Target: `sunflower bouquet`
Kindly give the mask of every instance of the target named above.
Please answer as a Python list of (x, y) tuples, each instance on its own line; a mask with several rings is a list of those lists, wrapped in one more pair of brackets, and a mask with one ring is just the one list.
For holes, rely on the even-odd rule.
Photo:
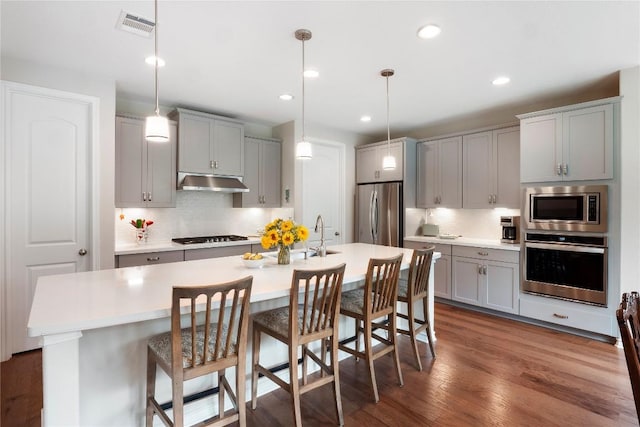
[(264, 231), (261, 238), (261, 244), (264, 249), (279, 248), (278, 261), (279, 264), (288, 264), (290, 251), (291, 246), (298, 242), (307, 240), (309, 233), (308, 229), (303, 224), (297, 224), (292, 220), (284, 220), (280, 218), (276, 218), (264, 227)]

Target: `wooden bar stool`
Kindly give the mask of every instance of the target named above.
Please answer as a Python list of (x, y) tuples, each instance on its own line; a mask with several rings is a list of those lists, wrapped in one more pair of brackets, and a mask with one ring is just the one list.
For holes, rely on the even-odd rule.
[[(415, 358), (418, 370), (422, 372), (422, 366), (418, 350), (417, 339), (417, 335), (421, 332), (425, 330), (432, 357), (436, 356), (433, 344), (433, 339), (429, 322), (428, 288), (432, 259), (435, 246), (424, 249), (415, 249), (413, 253), (407, 280), (399, 279), (398, 302), (407, 304), (407, 314), (398, 312), (397, 316), (408, 321), (408, 329), (404, 329), (398, 328), (397, 331), (410, 337)], [(414, 304), (422, 300), (424, 320), (420, 320), (416, 316)]]
[[(404, 254), (400, 255), (386, 259), (370, 259), (366, 276), (364, 288), (342, 293), (340, 314), (353, 318), (355, 322), (355, 336), (344, 341), (355, 340), (355, 348), (348, 347), (347, 343), (338, 345), (340, 349), (358, 358), (366, 360), (369, 368), (370, 378), (375, 402), (379, 401), (378, 391), (373, 361), (386, 354), (392, 353), (395, 359), (397, 373), (399, 384), (404, 385), (400, 365), (396, 332), (396, 308), (399, 272)], [(364, 351), (360, 351), (359, 341), (361, 333), (364, 333)], [(386, 329), (387, 337), (383, 337), (374, 332), (375, 329)], [(372, 339), (376, 340), (383, 347), (374, 351)], [(381, 321), (375, 321), (384, 317)]]
[[(247, 335), (250, 297), (253, 277), (248, 276), (242, 279), (226, 283), (203, 286), (175, 286), (173, 290), (171, 314), (171, 331), (150, 338), (148, 345), (147, 370), (147, 396), (146, 423), (147, 427), (152, 427), (154, 415), (158, 415), (165, 425), (180, 427), (184, 426), (183, 382), (198, 377), (218, 371), (218, 416), (207, 420), (201, 424), (211, 426), (222, 426), (238, 421), (241, 426), (246, 426), (245, 377)], [(172, 396), (173, 422), (155, 398), (156, 366), (160, 366), (172, 380)], [(181, 328), (181, 303), (182, 299), (190, 301), (189, 307), (190, 313), (185, 328)], [(236, 375), (236, 393), (234, 394), (225, 376), (226, 368), (235, 367)], [(228, 417), (224, 410), (225, 390), (234, 406), (235, 412)], [(196, 301), (203, 294), (206, 298), (205, 316), (196, 316), (196, 304), (202, 304), (201, 299)], [(218, 310), (217, 319), (211, 319), (212, 310)], [(198, 317), (205, 318), (198, 321)]]
[[(295, 425), (299, 427), (302, 423), (301, 418), (300, 395), (326, 384), (333, 383), (334, 398), (339, 425), (344, 425), (340, 391), (339, 376), (337, 324), (345, 263), (332, 268), (323, 270), (294, 270), (293, 274), (289, 306), (255, 314), (252, 321), (253, 333), (252, 409), (257, 408), (257, 387), (258, 375), (261, 374), (277, 384), (291, 395)], [(267, 368), (260, 364), (260, 343), (262, 332), (288, 345), (289, 363), (289, 383), (285, 382)], [(307, 376), (307, 357), (311, 358), (321, 369), (321, 376), (310, 382)], [(302, 386), (298, 378), (298, 349), (300, 345), (302, 354)], [(321, 357), (317, 356), (308, 346), (315, 341), (321, 341)], [(325, 364), (327, 344), (330, 349), (330, 365)]]

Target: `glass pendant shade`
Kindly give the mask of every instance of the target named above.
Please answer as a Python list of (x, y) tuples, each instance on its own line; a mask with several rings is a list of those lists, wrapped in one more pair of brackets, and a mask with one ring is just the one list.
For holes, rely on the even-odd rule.
[(145, 140), (152, 142), (165, 142), (169, 141), (169, 127), (168, 118), (156, 115), (146, 117), (145, 134)]
[(389, 154), (389, 155), (384, 156), (383, 161), (383, 170), (394, 170), (396, 167), (396, 161), (395, 157)]
[(311, 159), (312, 157), (312, 150), (311, 143), (303, 140), (303, 141), (298, 142), (296, 146), (296, 158), (303, 159)]

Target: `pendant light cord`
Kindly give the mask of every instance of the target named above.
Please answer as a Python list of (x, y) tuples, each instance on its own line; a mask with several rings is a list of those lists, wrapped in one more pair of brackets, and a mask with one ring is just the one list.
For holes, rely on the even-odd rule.
[(386, 94), (387, 119), (387, 127), (388, 147), (388, 155), (390, 155), (390, 135), (389, 114), (389, 77), (387, 74), (386, 79)]
[(305, 41), (303, 37), (302, 42), (302, 141), (305, 141), (305, 78), (304, 74), (305, 70)]
[(154, 59), (155, 63), (154, 65), (155, 75), (155, 112), (158, 117), (159, 115), (159, 111), (158, 88), (158, 25), (158, 0), (154, 0), (155, 12), (155, 27), (154, 31), (155, 47)]

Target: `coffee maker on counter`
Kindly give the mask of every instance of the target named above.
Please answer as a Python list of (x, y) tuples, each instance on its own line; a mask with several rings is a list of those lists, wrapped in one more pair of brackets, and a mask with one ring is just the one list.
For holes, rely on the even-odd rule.
[(500, 224), (502, 227), (502, 233), (501, 242), (506, 243), (519, 243), (520, 225), (520, 216), (500, 216)]

